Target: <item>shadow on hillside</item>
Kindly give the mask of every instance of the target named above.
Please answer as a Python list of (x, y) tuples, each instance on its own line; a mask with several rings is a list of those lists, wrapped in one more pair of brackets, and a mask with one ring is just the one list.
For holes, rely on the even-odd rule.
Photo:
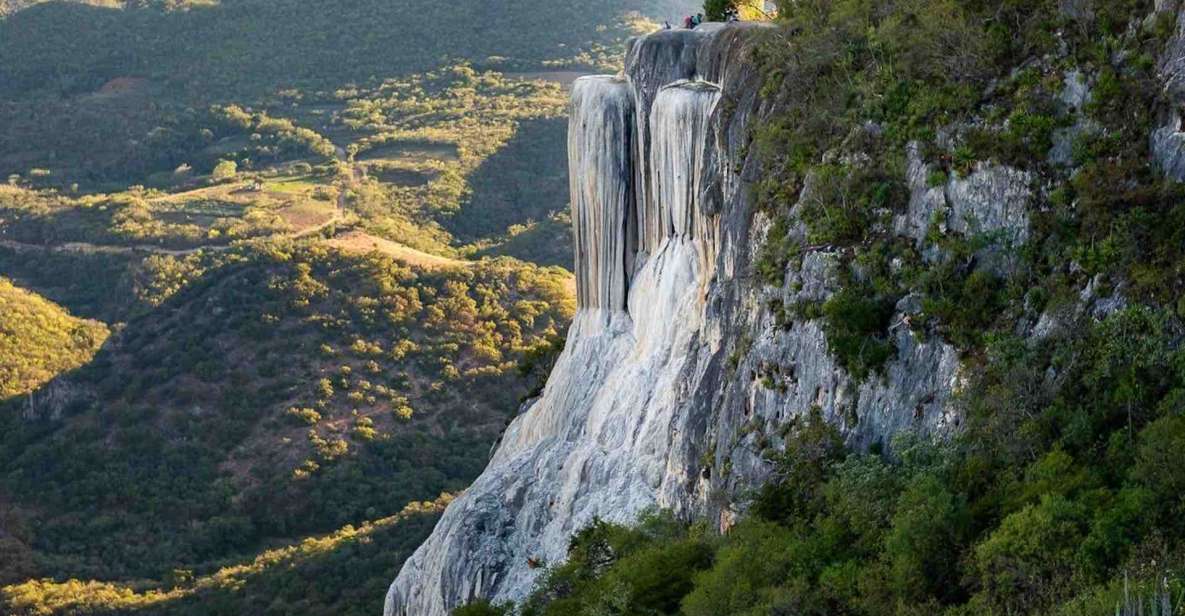
[(529, 242), (517, 242), (517, 249), (491, 253), (512, 255), (541, 264), (559, 264), (571, 267), (571, 239), (569, 233), (560, 232), (555, 224), (547, 224), (554, 214), (568, 209), (568, 119), (551, 117), (550, 120), (532, 120), (521, 123), (511, 142), (483, 162), (469, 178), (473, 193), (455, 216), (444, 222), (448, 230), (463, 242), (523, 235), (520, 229), (511, 233), (511, 226), (540, 222), (528, 232), (554, 232), (551, 238), (536, 237)]
[(98, 253), (94, 254), (62, 253), (48, 251), (22, 252), (0, 245), (0, 261), (3, 265), (0, 274), (10, 279), (17, 285), (34, 291), (66, 309), (75, 316), (103, 321), (109, 325), (127, 320), (136, 307), (135, 282), (131, 273), (131, 264), (143, 256)]
[[(285, 254), (262, 253), (244, 262), (228, 256), (154, 307), (136, 306), (121, 317), (126, 323), (85, 366), (58, 378), (71, 386), (62, 396), (43, 387), (36, 414), (48, 420), (24, 421), (20, 407), (0, 406), (0, 489), (27, 512), (25, 544), (33, 548), (43, 577), (93, 579), (159, 579), (175, 568), (193, 568), (199, 575), (231, 559), (246, 559), (275, 542), (326, 532), (397, 510), (408, 502), (464, 487), (486, 465), (484, 455), (517, 395), (517, 377), (465, 381), (466, 385), (412, 398), (425, 404), (423, 418), (395, 424), (394, 412), (376, 416), (378, 425), (395, 425), (380, 438), (351, 438), (348, 455), (326, 449), (329, 441), (309, 444), (307, 424), (295, 425), (287, 410), (295, 401), (312, 400), (307, 394), (320, 377), (346, 364), (367, 380), (414, 394), (410, 379), (422, 384), (435, 377), (435, 356), (401, 362), (376, 357), (374, 369), (362, 374), (361, 356), (325, 356), (324, 347), (343, 348), (375, 331), (365, 319), (349, 320), (354, 297), (396, 298), (432, 277), (398, 278), (395, 267), (372, 267), (367, 258), (338, 259), (318, 250), (299, 253), (325, 287), (312, 307), (295, 304), (305, 272)], [(351, 422), (348, 407), (362, 404), (345, 396), (348, 387), (335, 378), (328, 408), (338, 420)], [(371, 337), (387, 346), (422, 335), (437, 341), (443, 334), (390, 332), (389, 338)], [(301, 478), (292, 471), (304, 458), (320, 460), (320, 471)], [(53, 271), (26, 270), (25, 276), (52, 285)], [(0, 579), (13, 562), (0, 551)], [(484, 402), (474, 406), (461, 398), (477, 391)], [(332, 330), (319, 325), (332, 317), (336, 325)], [(251, 456), (238, 455), (246, 445)], [(249, 609), (231, 613), (265, 613)]]
[(568, 201), (568, 174), (566, 150), (567, 120), (562, 118), (525, 121), (521, 123), (514, 137), (507, 145), (484, 161), (468, 178), (474, 192), (455, 216), (445, 222), (446, 227), (463, 242), (502, 236), (512, 225), (544, 220), (557, 211), (565, 209)]
[(508, 256), (546, 266), (560, 266), (572, 272), (574, 268), (574, 259), (571, 220), (565, 211), (539, 222), (531, 222), (522, 230), (507, 237), (499, 242), (477, 252), (475, 256), (479, 258), (487, 257)]

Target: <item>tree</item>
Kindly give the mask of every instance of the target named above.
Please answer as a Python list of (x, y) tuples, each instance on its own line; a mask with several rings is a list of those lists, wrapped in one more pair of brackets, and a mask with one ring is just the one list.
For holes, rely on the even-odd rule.
[(727, 13), (729, 9), (733, 8), (735, 4), (735, 0), (706, 0), (704, 4), (704, 11), (706, 18), (710, 21), (724, 21)]
[(233, 178), (237, 173), (237, 162), (230, 160), (222, 160), (213, 168), (212, 177), (216, 180), (225, 180)]
[(704, 13), (707, 21), (726, 21), (729, 9), (734, 10), (742, 20), (757, 20), (765, 17), (764, 0), (705, 0), (704, 7)]

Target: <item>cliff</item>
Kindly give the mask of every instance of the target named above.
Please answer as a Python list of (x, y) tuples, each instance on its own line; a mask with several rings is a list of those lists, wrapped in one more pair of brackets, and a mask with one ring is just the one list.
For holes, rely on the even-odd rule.
[[(726, 530), (744, 510), (744, 496), (770, 476), (769, 452), (780, 450), (787, 426), (816, 410), (857, 449), (890, 447), (893, 436), (904, 431), (942, 439), (959, 431), (965, 419), (957, 397), (970, 378), (961, 351), (945, 337), (910, 323), (922, 319), (922, 297), (914, 290), (895, 298), (885, 338), (892, 351), (875, 371), (860, 373), (838, 359), (822, 318), (786, 318), (780, 307), (819, 305), (837, 297), (850, 264), (842, 247), (811, 243), (806, 221), (817, 176), (809, 176), (784, 225), (756, 205), (753, 188), (764, 172), (749, 129), (770, 114), (775, 103), (759, 96), (761, 81), (750, 55), (763, 36), (776, 34), (759, 26), (709, 24), (698, 29), (655, 32), (630, 43), (624, 75), (583, 78), (573, 89), (569, 134), (572, 214), (576, 235), (579, 312), (546, 388), (509, 427), (484, 474), (446, 512), (432, 536), (404, 566), (387, 595), (386, 615), (441, 615), (474, 599), (519, 600), (529, 592), (543, 568), (565, 559), (571, 535), (597, 518), (626, 524), (656, 505), (684, 518), (705, 517)], [(930, 233), (983, 238), (969, 258), (977, 272), (1009, 272), (1034, 235), (1033, 214), (1048, 187), (1033, 171), (996, 160), (979, 160), (960, 173), (942, 173), (913, 142), (906, 149), (904, 206), (892, 211), (883, 233), (915, 248), (932, 267), (951, 260), (948, 249), (930, 242)], [(1099, 320), (1127, 305), (1119, 290), (1105, 297), (1092, 279), (1078, 289), (1071, 307), (1040, 309), (1010, 325), (1019, 338), (1035, 342), (1084, 314)], [(1179, 105), (1166, 110), (1150, 140), (1152, 152), (1168, 176), (1182, 177)], [(803, 247), (798, 259), (777, 271), (780, 284), (768, 284), (754, 273), (761, 246), (775, 232)], [(1184, 16), (1159, 68), (1169, 98), (1179, 99)], [(1071, 73), (1059, 97), (1070, 116), (1090, 97), (1090, 87)], [(1086, 124), (1082, 121), (1055, 138), (1048, 165), (1058, 165), (1060, 147)], [(880, 128), (866, 125), (861, 130), (875, 136)]]
[[(624, 76), (583, 77), (573, 89), (569, 137), (572, 210), (577, 248), (578, 310), (564, 349), (542, 394), (508, 428), (486, 471), (447, 511), (433, 535), (406, 564), (387, 597), (386, 614), (441, 614), (474, 598), (520, 599), (530, 590), (542, 564), (563, 560), (570, 535), (596, 518), (625, 522), (655, 505), (689, 513), (701, 509), (710, 484), (702, 469), (711, 404), (702, 397), (722, 383), (725, 331), (718, 308), (710, 307), (717, 292), (717, 269), (735, 271), (748, 231), (732, 226), (747, 219), (745, 190), (733, 170), (743, 165), (744, 126), (754, 111), (755, 77), (746, 56), (759, 28), (713, 24), (699, 29), (656, 32), (632, 43)], [(744, 110), (736, 106), (737, 95), (747, 98)], [(735, 110), (725, 114), (725, 97)]]
[[(757, 419), (781, 424), (817, 405), (858, 440), (872, 441), (910, 425), (938, 431), (952, 425), (945, 404), (958, 362), (948, 346), (914, 341), (908, 331), (900, 334), (901, 358), (888, 367), (890, 378), (855, 385), (829, 355), (821, 329), (809, 323), (786, 332), (767, 326), (763, 291), (748, 272), (765, 225), (753, 216), (750, 183), (757, 164), (747, 155), (748, 123), (760, 110), (758, 77), (748, 56), (764, 27), (711, 24), (696, 30), (661, 31), (636, 40), (629, 49), (625, 76), (584, 77), (574, 87), (569, 136), (572, 206), (577, 248), (578, 314), (544, 392), (508, 429), (486, 471), (448, 510), (431, 538), (409, 559), (388, 595), (386, 614), (440, 614), (476, 598), (520, 599), (530, 590), (542, 564), (563, 560), (571, 534), (597, 518), (625, 523), (655, 505), (685, 515), (711, 515), (728, 523), (727, 495), (760, 483), (768, 471), (759, 453), (743, 443), (737, 431)], [(782, 392), (765, 388), (753, 375), (764, 365), (781, 360), (795, 372), (792, 387)], [(803, 294), (826, 294), (827, 255), (821, 254), (804, 276)], [(740, 365), (728, 366), (728, 358), (752, 331), (764, 331)], [(858, 397), (857, 415), (867, 412), (868, 421), (850, 423), (848, 405)]]

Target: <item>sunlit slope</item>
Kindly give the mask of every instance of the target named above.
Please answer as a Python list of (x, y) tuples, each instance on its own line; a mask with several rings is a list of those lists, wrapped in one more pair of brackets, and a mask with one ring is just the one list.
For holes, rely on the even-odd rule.
[(7, 278), (0, 278), (0, 400), (27, 393), (41, 386), (59, 374), (76, 368), (89, 361), (108, 336), (108, 330), (102, 323), (76, 318), (57, 305), (35, 294), (14, 286)]

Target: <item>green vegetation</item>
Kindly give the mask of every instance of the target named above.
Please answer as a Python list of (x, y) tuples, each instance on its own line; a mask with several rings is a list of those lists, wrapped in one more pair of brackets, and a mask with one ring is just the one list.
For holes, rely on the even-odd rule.
[(703, 7), (704, 16), (709, 21), (726, 21), (729, 11), (735, 11), (741, 20), (759, 20), (767, 18), (764, 8), (766, 3), (762, 0), (705, 0)]
[(32, 392), (58, 375), (77, 368), (88, 362), (103, 344), (109, 333), (105, 325), (99, 322), (75, 318), (60, 307), (35, 294), (16, 287), (8, 279), (0, 278), (0, 400)]
[[(1056, 2), (1017, 3), (1000, 0), (966, 3), (924, 0), (889, 5), (875, 1), (854, 0), (835, 3), (799, 2), (780, 6), (785, 31), (762, 46), (758, 59), (766, 76), (765, 95), (779, 101), (787, 111), (756, 128), (754, 148), (762, 154), (769, 172), (758, 188), (758, 200), (774, 225), (754, 267), (764, 282), (779, 286), (805, 250), (790, 221), (793, 204), (806, 227), (806, 245), (839, 251), (841, 281), (853, 298), (872, 290), (868, 301), (887, 304), (912, 294), (922, 309), (907, 322), (918, 333), (941, 336), (968, 354), (980, 354), (987, 333), (1036, 316), (1046, 306), (1035, 298), (1069, 298), (1096, 274), (1112, 286), (1124, 280), (1129, 299), (1175, 308), (1174, 289), (1180, 289), (1180, 186), (1162, 181), (1148, 154), (1148, 138), (1159, 91), (1153, 69), (1172, 15), (1144, 19), (1153, 11), (1151, 2), (1107, 3), (1082, 12), (1063, 11)], [(927, 183), (933, 187), (966, 176), (982, 163), (1012, 165), (1039, 173), (1046, 186), (1034, 185), (1030, 236), (1023, 249), (1004, 245), (998, 233), (954, 233), (939, 219), (918, 246), (894, 236), (894, 216), (904, 215), (909, 193), (904, 188), (906, 144), (915, 143), (928, 166)], [(882, 351), (890, 321), (880, 313), (855, 325), (838, 322), (834, 309), (826, 319), (831, 350), (861, 379), (893, 353)], [(1068, 128), (1083, 116), (1099, 127), (1081, 131), (1074, 146), (1075, 162), (1067, 169), (1048, 162), (1054, 131)], [(1069, 70), (1078, 69), (1096, 84), (1084, 109), (1069, 109), (1057, 101)], [(866, 361), (853, 361), (853, 349), (871, 349)], [(1080, 264), (1080, 271), (1067, 272), (1067, 263)]]
[[(26, 421), (4, 412), (0, 453), (9, 472), (0, 478), (0, 489), (19, 506), (10, 513), (40, 575), (109, 579), (127, 577), (156, 579), (175, 567), (201, 570), (221, 558), (249, 553), (267, 540), (302, 536), (364, 521), (447, 490), (459, 489), (482, 468), (484, 452), (531, 385), (518, 375), (519, 358), (552, 348), (573, 310), (565, 274), (504, 259), (430, 271), (417, 271), (379, 253), (355, 257), (324, 248), (273, 244), (247, 250), (148, 259), (137, 276), (150, 281), (140, 288), (142, 301), (115, 338), (89, 364), (70, 375), (78, 394), (59, 403), (62, 420)], [(10, 569), (0, 566), (0, 576), (12, 580)], [(85, 539), (97, 536), (108, 538), (100, 545)]]
[[(1185, 444), (1185, 419), (1178, 404), (1185, 389), (1185, 359), (1163, 327), (1165, 316), (1134, 307), (1081, 332), (1028, 349), (1014, 341), (995, 342), (988, 349), (996, 359), (966, 397), (971, 428), (952, 443), (937, 446), (903, 434), (894, 444), (894, 457), (846, 451), (838, 434), (816, 413), (790, 427), (785, 451), (774, 456), (775, 477), (753, 498), (750, 516), (721, 536), (699, 525), (687, 526), (663, 516), (650, 516), (632, 530), (597, 522), (574, 537), (568, 562), (551, 569), (522, 609), (525, 615), (595, 614), (604, 612), (708, 616), (723, 614), (1099, 614), (1134, 614), (1152, 604), (1173, 606), (1163, 614), (1178, 614), (1185, 585), (1185, 545), (1181, 525), (1185, 479), (1172, 458)], [(1034, 390), (1031, 380), (1051, 358), (1063, 368), (1063, 387), (1054, 395)]]
[(849, 286), (834, 295), (821, 307), (825, 322), (824, 328), (830, 349), (854, 378), (861, 380), (887, 360), (894, 352), (892, 344), (883, 338), (894, 313), (894, 304), (878, 296), (870, 289)]
[[(541, 220), (562, 208), (566, 202), (566, 168), (556, 162), (553, 149), (563, 142), (566, 96), (557, 85), (509, 79), (499, 73), (479, 72), (464, 64), (440, 71), (398, 80), (388, 80), (374, 88), (339, 93), (347, 106), (338, 115), (340, 127), (360, 137), (346, 149), (372, 178), (352, 191), (349, 207), (360, 216), (367, 231), (417, 248), (449, 253), (454, 239), (474, 242), (465, 253), (489, 248), (514, 225)], [(408, 174), (423, 180), (406, 180)]]
[(393, 571), (428, 533), (451, 496), (442, 496), (432, 502), (412, 502), (397, 515), (343, 528), (326, 536), (308, 538), (296, 544), (268, 550), (248, 562), (226, 566), (208, 575), (196, 576), (193, 571), (182, 569), (171, 571), (165, 583), (128, 586), (104, 582), (33, 580), (0, 589), (0, 606), (13, 616), (49, 616), (55, 614), (95, 616), (154, 615), (239, 616), (245, 613), (280, 616), (297, 613), (313, 616), (365, 616), (381, 611), (389, 571)]

